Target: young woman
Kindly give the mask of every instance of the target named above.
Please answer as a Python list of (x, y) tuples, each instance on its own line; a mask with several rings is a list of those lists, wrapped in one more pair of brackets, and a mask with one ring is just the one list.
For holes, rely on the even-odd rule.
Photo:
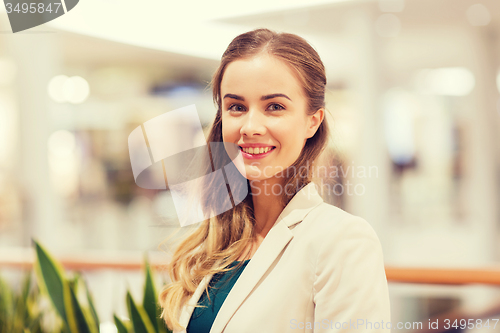
[[(218, 110), (206, 142), (220, 142), (237, 145), (244, 162), (237, 168), (244, 178), (249, 194), (231, 209), (205, 221), (179, 245), (168, 267), (172, 282), (161, 292), (162, 318), (174, 332), (200, 333), (289, 332), (306, 332), (360, 330), (364, 332), (390, 332), (389, 298), (380, 243), (374, 231), (365, 220), (324, 202), (312, 181), (314, 164), (327, 145), (329, 134), (325, 115), (325, 93), (326, 79), (324, 66), (316, 51), (301, 37), (286, 33), (276, 33), (266, 29), (257, 29), (238, 36), (230, 43), (212, 80), (214, 100)], [(210, 209), (221, 203), (217, 193), (223, 189), (206, 184), (207, 193), (202, 193), (203, 200)], [(212, 167), (217, 170), (227, 165), (228, 158), (214, 158)], [(235, 190), (227, 185), (230, 192)]]

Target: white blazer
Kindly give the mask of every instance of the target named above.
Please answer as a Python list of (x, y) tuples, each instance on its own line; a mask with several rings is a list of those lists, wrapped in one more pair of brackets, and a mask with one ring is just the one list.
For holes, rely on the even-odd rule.
[[(226, 298), (211, 328), (210, 333), (344, 332), (390, 332), (390, 311), (388, 290), (380, 241), (371, 226), (363, 219), (324, 202), (313, 183), (309, 183), (296, 194), (282, 212)], [(186, 328), (195, 307), (212, 275), (204, 278), (193, 295), (180, 311), (179, 322)], [(184, 329), (173, 333), (186, 333)]]

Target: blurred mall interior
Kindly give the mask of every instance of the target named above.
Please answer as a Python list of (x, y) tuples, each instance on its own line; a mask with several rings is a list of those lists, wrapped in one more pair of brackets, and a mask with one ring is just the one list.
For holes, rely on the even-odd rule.
[[(344, 185), (344, 191), (325, 191), (323, 199), (367, 220), (377, 232), (383, 247), (386, 265), (394, 267), (475, 268), (500, 267), (500, 230), (499, 199), (500, 179), (500, 2), (496, 0), (324, 0), (260, 1), (235, 6), (228, 1), (172, 3), (153, 0), (141, 4), (114, 0), (83, 1), (66, 15), (40, 26), (13, 35), (4, 8), (0, 6), (0, 222), (0, 263), (22, 261), (30, 254), (32, 237), (44, 243), (57, 256), (129, 261), (140, 260), (146, 250), (158, 262), (167, 261), (169, 253), (158, 246), (180, 228), (169, 191), (140, 188), (133, 179), (127, 136), (137, 127), (158, 115), (195, 103), (204, 131), (212, 122), (215, 110), (208, 84), (228, 43), (238, 34), (259, 27), (299, 34), (314, 46), (324, 61), (328, 79), (327, 107), (333, 120), (332, 163), (347, 171), (331, 180)], [(481, 285), (456, 286), (390, 282), (393, 321), (423, 321), (458, 308), (479, 317), (496, 307), (499, 319), (500, 287)], [(140, 296), (143, 280), (142, 271), (111, 269), (84, 272), (96, 299), (97, 309), (104, 321), (113, 321), (112, 312), (126, 314), (125, 288)], [(3, 264), (0, 275), (15, 281), (24, 269)], [(157, 274), (158, 284), (166, 280), (166, 274)], [(201, 140), (204, 132), (193, 134), (193, 140)]]

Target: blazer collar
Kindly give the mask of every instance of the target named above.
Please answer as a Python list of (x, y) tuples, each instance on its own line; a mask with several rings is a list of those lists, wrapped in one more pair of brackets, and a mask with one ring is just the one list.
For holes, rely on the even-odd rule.
[(275, 225), (279, 223), (283, 223), (287, 226), (290, 227), (295, 224), (302, 221), (307, 214), (314, 208), (318, 205), (324, 201), (317, 191), (315, 183), (311, 182), (306, 185), (300, 190), (295, 195), (284, 209), (277, 219)]
[[(310, 211), (323, 202), (322, 198), (317, 191), (315, 183), (311, 182), (298, 191), (278, 217), (275, 223), (266, 236), (231, 290), (218, 313), (209, 333), (218, 333), (222, 332), (229, 321), (238, 308), (252, 291), (259, 281), (293, 237), (290, 227), (302, 221)], [(212, 275), (208, 275), (202, 280), (197, 289), (182, 310), (179, 320), (182, 326), (187, 327), (194, 308), (202, 294)], [(183, 330), (173, 332), (177, 333), (186, 332)]]

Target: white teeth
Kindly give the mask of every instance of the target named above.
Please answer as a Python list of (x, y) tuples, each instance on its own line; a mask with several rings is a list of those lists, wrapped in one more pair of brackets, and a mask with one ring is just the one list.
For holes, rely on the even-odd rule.
[(242, 148), (243, 151), (250, 154), (262, 154), (267, 152), (272, 149), (272, 147), (268, 147), (262, 148), (263, 147), (259, 148)]

